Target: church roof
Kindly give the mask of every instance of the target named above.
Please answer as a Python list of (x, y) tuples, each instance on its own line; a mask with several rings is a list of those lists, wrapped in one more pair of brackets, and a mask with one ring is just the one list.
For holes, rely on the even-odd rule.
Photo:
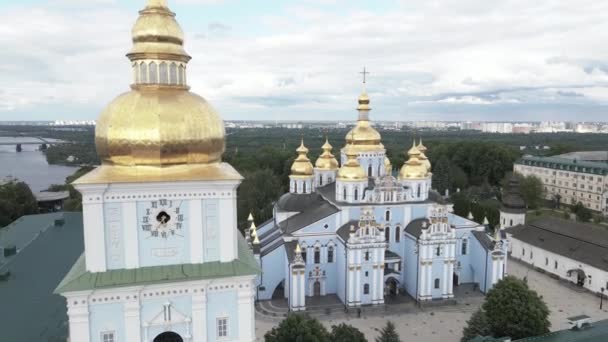
[(411, 235), (417, 238), (419, 238), (422, 232), (423, 227), (422, 229), (423, 222), (427, 222), (426, 223), (427, 228), (430, 224), (430, 222), (428, 219), (424, 218), (418, 218), (420, 219), (415, 219), (413, 220), (406, 226), (405, 231)]
[(488, 234), (484, 231), (472, 231), (473, 236), (477, 239), (482, 247), (486, 250), (492, 250), (494, 247), (494, 242)]
[(350, 220), (339, 228), (337, 231), (337, 235), (344, 241), (348, 241), (348, 240), (350, 236), (350, 227), (354, 225), (356, 231), (357, 228), (358, 230), (359, 225), (359, 221), (357, 220)]
[(284, 245), (288, 262), (288, 264), (291, 264), (295, 256), (295, 250), (297, 246), (298, 241), (296, 240), (292, 240), (294, 241), (285, 242)]
[(400, 256), (396, 253), (387, 249), (386, 251), (385, 249), (385, 257), (384, 255), (385, 260), (392, 259), (396, 259), (394, 258), (400, 259)]
[(335, 206), (319, 197), (321, 200), (316, 201), (302, 211), (298, 214), (294, 215), (279, 223), (279, 226), (282, 231), (287, 234), (291, 234), (299, 230), (333, 214), (339, 211)]
[(197, 264), (184, 264), (144, 267), (135, 269), (120, 269), (103, 272), (93, 273), (86, 271), (84, 253), (78, 260), (56, 289), (54, 293), (62, 293), (78, 291), (141, 285), (180, 282), (184, 281), (210, 279), (258, 274), (260, 270), (256, 261), (244, 238), (238, 233), (238, 259), (226, 263), (218, 262), (209, 262)]
[(505, 229), (507, 233), (512, 234), (513, 238), (537, 247), (603, 270), (608, 271), (608, 231), (602, 228), (597, 228), (592, 225), (548, 217), (545, 217), (526, 224)]
[(287, 192), (280, 197), (276, 204), (277, 208), (281, 211), (288, 212), (301, 212), (312, 206), (318, 205), (325, 200), (317, 193), (305, 194), (296, 194)]

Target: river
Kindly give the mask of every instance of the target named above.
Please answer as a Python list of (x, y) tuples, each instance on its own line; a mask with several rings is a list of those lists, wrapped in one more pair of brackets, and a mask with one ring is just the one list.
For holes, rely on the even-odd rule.
[[(47, 189), (52, 184), (64, 184), (66, 177), (74, 173), (79, 168), (66, 166), (50, 165), (47, 163), (45, 155), (41, 152), (37, 150), (39, 145), (22, 145), (22, 152), (16, 153), (16, 145), (0, 145), (0, 181), (11, 176), (27, 183), (34, 193)], [(9, 139), (16, 142), (38, 140), (34, 138), (24, 140), (27, 138), (7, 138), (3, 137), (2, 141), (5, 142)]]

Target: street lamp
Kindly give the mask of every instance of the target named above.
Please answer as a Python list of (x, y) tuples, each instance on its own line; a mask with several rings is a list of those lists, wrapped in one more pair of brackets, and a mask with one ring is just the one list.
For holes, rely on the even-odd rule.
[(600, 310), (602, 310), (603, 304), (603, 299), (605, 288), (603, 287), (601, 288), (600, 301)]

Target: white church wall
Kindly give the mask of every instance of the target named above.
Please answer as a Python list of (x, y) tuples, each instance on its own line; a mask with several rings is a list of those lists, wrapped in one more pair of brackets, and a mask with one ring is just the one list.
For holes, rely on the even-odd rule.
[[(258, 300), (270, 300), (276, 288), (283, 280), (286, 280), (286, 269), (287, 259), (284, 246), (280, 246), (268, 254), (261, 258), (261, 267), (265, 271), (260, 275), (261, 279), (261, 286), (264, 288), (258, 291)], [(289, 288), (285, 285), (285, 291), (287, 292)]]
[(415, 253), (416, 249), (416, 243), (413, 239), (409, 237), (404, 237), (403, 242), (405, 249), (406, 253), (403, 257), (404, 263), (402, 273), (402, 280), (401, 284), (404, 284), (405, 289), (409, 295), (416, 299), (417, 295), (418, 285), (419, 270), (418, 259), (418, 255), (419, 254)]

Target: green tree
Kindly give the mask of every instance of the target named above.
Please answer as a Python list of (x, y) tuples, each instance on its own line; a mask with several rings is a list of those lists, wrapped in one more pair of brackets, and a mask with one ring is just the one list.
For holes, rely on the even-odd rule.
[(488, 322), (484, 311), (480, 309), (476, 310), (467, 322), (467, 324), (463, 330), (463, 336), (461, 339), (462, 342), (467, 342), (477, 336), (487, 336), (491, 335)]
[(455, 193), (451, 196), (451, 200), (453, 204), (454, 212), (457, 216), (467, 217), (471, 209), (471, 203), (467, 196), (464, 192)]
[(399, 336), (396, 331), (395, 326), (391, 321), (387, 321), (387, 323), (385, 327), (380, 331), (380, 336), (376, 338), (376, 342), (399, 342), (401, 341)]
[(284, 190), (279, 178), (269, 169), (263, 169), (251, 172), (244, 172), (243, 175), (245, 178), (238, 190), (238, 202), (239, 227), (243, 227), (250, 212), (252, 212), (255, 220), (259, 223), (271, 218), (273, 214), (273, 202), (277, 200)]
[(336, 326), (336, 325), (332, 326), (330, 337), (331, 342), (367, 342), (367, 340), (362, 332), (353, 326), (343, 323)]
[(294, 341), (303, 342), (330, 342), (330, 335), (324, 326), (317, 320), (306, 315), (296, 314), (291, 314), (286, 318), (280, 322), (278, 326), (265, 334), (264, 338), (265, 342), (290, 342)]
[(591, 210), (590, 210), (584, 206), (581, 202), (577, 202), (572, 208), (572, 212), (576, 215), (577, 220), (583, 222), (590, 222), (593, 217)]
[(520, 191), (523, 198), (525, 202), (527, 207), (531, 209), (535, 209), (540, 206), (544, 197), (545, 189), (541, 179), (535, 176), (528, 176), (522, 178), (520, 184)]
[(446, 190), (451, 188), (451, 184), (450, 175), (451, 177), (450, 162), (446, 156), (442, 156), (437, 163), (433, 169), (433, 176), (432, 183), (435, 189), (442, 195), (444, 195)]
[(36, 199), (28, 185), (26, 183), (17, 181), (10, 181), (0, 186), (0, 227), (4, 227), (24, 215), (34, 214), (38, 213), (38, 207)]
[(550, 323), (548, 320), (549, 310), (543, 299), (534, 291), (529, 288), (526, 282), (517, 278), (511, 276), (507, 276), (496, 284), (487, 294), (485, 302), (482, 307), (486, 317), (490, 331), (492, 336), (497, 337), (508, 336), (515, 340), (531, 336), (537, 336), (549, 332)]

